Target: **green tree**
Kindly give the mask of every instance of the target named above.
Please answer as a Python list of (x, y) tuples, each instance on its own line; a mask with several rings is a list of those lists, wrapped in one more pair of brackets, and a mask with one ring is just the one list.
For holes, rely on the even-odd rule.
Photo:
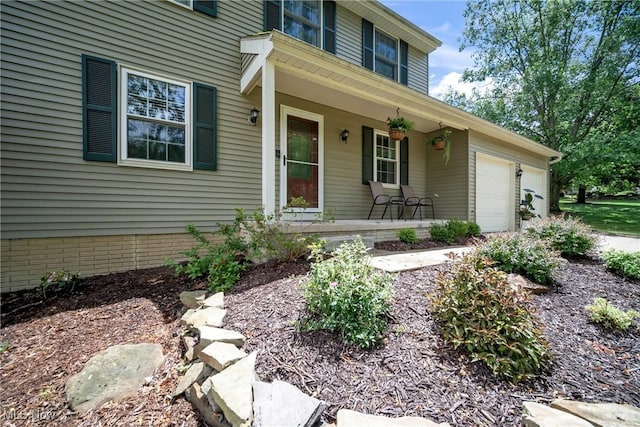
[[(458, 104), (485, 118), (564, 153), (563, 161), (552, 168), (550, 209), (559, 210), (559, 190), (582, 172), (577, 169), (583, 166), (585, 158), (597, 164), (599, 158), (581, 155), (594, 152), (597, 141), (607, 137), (613, 151), (621, 152), (633, 143), (618, 145), (622, 137), (638, 140), (632, 130), (615, 126), (621, 106), (627, 104), (640, 83), (638, 68), (640, 48), (640, 1), (620, 1), (549, 0), (481, 0), (468, 2), (465, 12), (466, 25), (461, 49), (475, 47), (475, 68), (464, 73), (465, 81), (481, 81), (488, 77), (493, 79), (494, 89), (482, 97), (477, 93), (469, 99), (456, 99)], [(626, 157), (639, 155), (629, 152)], [(631, 109), (622, 108), (627, 115)]]

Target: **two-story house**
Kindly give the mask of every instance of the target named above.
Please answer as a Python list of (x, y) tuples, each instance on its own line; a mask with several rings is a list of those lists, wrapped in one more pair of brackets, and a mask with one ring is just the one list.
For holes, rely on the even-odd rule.
[[(366, 219), (372, 200), (367, 180), (381, 181), (389, 193), (398, 194), (400, 183), (409, 183), (420, 195), (436, 195), (436, 217), (477, 221), (485, 231), (515, 229), (521, 188), (531, 188), (546, 196), (549, 163), (561, 154), (428, 96), (429, 56), (441, 42), (376, 1), (280, 0), (215, 1), (179, 0), (131, 1), (6, 1), (0, 2), (2, 37), (2, 172), (2, 292), (36, 286), (45, 271), (63, 268), (89, 275), (162, 265), (164, 258), (193, 245), (183, 228), (190, 222), (206, 230), (234, 217), (234, 208), (254, 209), (262, 205), (269, 213), (281, 208), (293, 196), (304, 196), (312, 215), (331, 208), (336, 220)], [(397, 112), (416, 123), (404, 140), (390, 140), (385, 120)], [(425, 141), (444, 128), (452, 130), (451, 160), (447, 163)]]

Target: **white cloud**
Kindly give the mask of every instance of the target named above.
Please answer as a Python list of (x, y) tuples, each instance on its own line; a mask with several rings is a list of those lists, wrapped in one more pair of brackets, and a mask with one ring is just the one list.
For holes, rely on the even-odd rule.
[(430, 67), (440, 67), (448, 69), (446, 70), (459, 71), (463, 71), (467, 68), (471, 68), (473, 65), (473, 59), (471, 58), (472, 52), (471, 50), (466, 50), (461, 52), (456, 48), (451, 45), (443, 43), (444, 44), (429, 55)]
[(470, 97), (474, 88), (476, 88), (481, 94), (486, 92), (492, 88), (493, 80), (489, 77), (482, 82), (464, 82), (461, 80), (462, 74), (458, 72), (450, 72), (442, 78), (440, 82), (434, 87), (430, 88), (430, 95), (436, 98), (442, 99), (446, 93), (452, 90), (465, 94)]

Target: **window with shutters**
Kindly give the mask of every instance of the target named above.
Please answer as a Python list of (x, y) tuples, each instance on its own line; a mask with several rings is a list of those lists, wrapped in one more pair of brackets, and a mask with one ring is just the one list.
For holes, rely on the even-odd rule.
[(321, 44), (321, 12), (320, 1), (313, 1), (285, 0), (283, 3), (283, 27), (285, 33), (320, 48)]
[(397, 81), (398, 79), (398, 39), (395, 38), (375, 28), (375, 50), (374, 71), (377, 73)]
[(217, 17), (217, 0), (168, 0), (186, 8), (200, 12), (213, 17)]
[(374, 165), (374, 180), (383, 183), (383, 186), (391, 188), (399, 188), (400, 178), (400, 152), (398, 142), (390, 139), (387, 132), (374, 130), (374, 139), (375, 143), (373, 155)]
[(188, 170), (192, 170), (191, 105), (191, 83), (169, 79), (122, 67), (120, 74), (120, 121), (120, 150), (119, 163), (123, 165)]

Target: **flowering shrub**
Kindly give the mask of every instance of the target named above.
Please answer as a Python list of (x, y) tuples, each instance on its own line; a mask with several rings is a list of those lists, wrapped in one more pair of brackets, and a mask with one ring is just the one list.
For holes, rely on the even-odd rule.
[(387, 317), (391, 290), (390, 286), (392, 278), (389, 274), (376, 270), (370, 265), (366, 247), (360, 239), (352, 243), (345, 243), (335, 250), (332, 258), (326, 259), (320, 245), (312, 245), (312, 256), (313, 261), (308, 278), (302, 288), (307, 307), (313, 316), (300, 323), (302, 330), (325, 330), (338, 333), (343, 340), (357, 345), (362, 348), (370, 348), (378, 342), (387, 327)]
[(590, 313), (591, 320), (595, 323), (600, 324), (609, 329), (626, 330), (631, 326), (634, 325), (634, 318), (640, 318), (640, 313), (634, 310), (624, 311), (612, 305), (604, 298), (594, 298), (594, 303), (585, 307)]
[(526, 233), (531, 236), (541, 239), (547, 240), (554, 249), (561, 252), (562, 256), (584, 256), (589, 251), (593, 249), (597, 246), (597, 238), (594, 236), (591, 228), (583, 223), (578, 219), (562, 216), (553, 216), (535, 222), (526, 229)]
[(640, 251), (636, 252), (627, 252), (615, 250), (608, 250), (601, 254), (607, 267), (617, 273), (627, 278), (640, 279)]
[(562, 261), (558, 252), (552, 249), (546, 241), (539, 240), (520, 233), (506, 233), (493, 236), (478, 247), (479, 254), (494, 261), (497, 268), (508, 273), (518, 273), (540, 284), (550, 284), (552, 280), (552, 272)]
[(481, 360), (490, 368), (495, 376), (505, 377), (515, 382), (533, 377), (546, 367), (550, 359), (546, 343), (538, 327), (532, 309), (527, 306), (529, 295), (519, 287), (514, 287), (509, 284), (505, 273), (491, 267), (489, 262), (476, 251), (455, 260), (449, 273), (439, 273), (436, 284), (436, 291), (431, 301), (433, 315), (440, 327), (444, 340), (455, 348), (462, 348), (469, 352), (474, 360)]

